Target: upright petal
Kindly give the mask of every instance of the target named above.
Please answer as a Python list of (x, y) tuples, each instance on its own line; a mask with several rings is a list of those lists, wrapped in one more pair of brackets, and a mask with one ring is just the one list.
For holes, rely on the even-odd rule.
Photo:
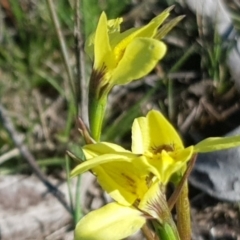
[(94, 41), (94, 58), (95, 56), (94, 63), (94, 69), (99, 70), (100, 68), (100, 70), (105, 67), (109, 68), (113, 68), (115, 64), (115, 62), (113, 54), (110, 46), (108, 32), (108, 26), (106, 14), (103, 12), (100, 17), (96, 31)]
[(140, 78), (144, 76), (150, 72), (155, 66), (160, 59), (164, 56), (166, 52), (166, 48), (165, 44), (159, 41), (153, 39), (143, 38), (138, 38), (131, 42), (127, 47), (125, 51), (121, 60), (115, 70), (113, 71), (111, 81), (112, 86), (118, 84), (125, 84), (132, 81)]
[[(179, 135), (174, 128), (161, 113), (155, 110), (153, 110), (148, 113), (147, 118), (148, 123), (149, 127), (149, 137), (151, 140), (150, 146), (153, 148), (167, 147), (168, 146), (172, 147), (174, 151), (178, 150), (179, 149), (183, 149), (183, 144), (181, 139)], [(148, 149), (151, 150), (153, 149)]]
[(146, 117), (139, 117), (134, 120), (132, 127), (132, 152), (138, 154), (142, 154), (148, 150), (150, 145), (149, 126), (147, 123), (147, 121)]
[(130, 207), (126, 207), (116, 203), (111, 203), (97, 210), (91, 212), (81, 219), (77, 225), (75, 229), (75, 240), (119, 240), (127, 237), (133, 234), (139, 230), (146, 222), (145, 218), (141, 214), (141, 212), (135, 209)]

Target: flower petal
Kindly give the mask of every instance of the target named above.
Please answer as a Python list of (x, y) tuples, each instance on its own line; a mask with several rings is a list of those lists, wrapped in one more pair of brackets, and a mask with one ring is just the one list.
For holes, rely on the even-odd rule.
[(105, 154), (115, 153), (122, 152), (130, 153), (131, 152), (126, 150), (120, 146), (116, 144), (105, 142), (98, 142), (100, 143), (92, 144), (88, 144), (83, 147), (83, 151), (85, 156), (87, 160), (100, 155)]
[(170, 10), (171, 12), (172, 7), (171, 7), (167, 9), (159, 15), (154, 18), (146, 25), (142, 27), (128, 30), (129, 31), (127, 32), (131, 34), (126, 34), (124, 39), (123, 37), (121, 41), (119, 41), (119, 42), (114, 49), (114, 53), (116, 57), (117, 55), (117, 60), (118, 62), (120, 58), (119, 53), (122, 53), (126, 48), (134, 39), (139, 38), (153, 38), (156, 34), (159, 27), (169, 15)]
[(159, 41), (154, 39), (144, 38), (139, 38), (132, 41), (127, 47), (121, 60), (116, 68), (113, 72), (112, 76), (111, 81), (112, 86), (118, 84), (125, 84), (132, 81), (140, 78), (149, 73), (155, 66), (160, 59), (164, 56), (166, 52), (166, 48), (165, 44)]
[(81, 219), (78, 223), (75, 229), (75, 240), (119, 240), (127, 237), (133, 234), (139, 230), (146, 222), (145, 218), (141, 214), (141, 212), (133, 208), (129, 207), (125, 207), (119, 204), (115, 203), (111, 203), (97, 210), (91, 212)]
[(141, 164), (140, 159), (133, 159), (132, 162), (114, 162), (103, 164), (99, 167), (92, 170), (97, 176), (98, 181), (102, 188), (116, 201), (126, 206), (132, 205), (137, 199), (141, 199), (147, 190), (148, 188), (146, 181), (147, 174), (149, 173), (144, 167), (140, 168), (140, 166), (136, 167), (134, 166), (133, 161), (137, 163)]
[(179, 135), (175, 129), (174, 128), (161, 113), (155, 110), (151, 110), (147, 115), (147, 117), (149, 128), (149, 137), (151, 141), (150, 143), (150, 147), (152, 148), (168, 146), (172, 146), (174, 149), (174, 151), (185, 148), (183, 146), (183, 145), (182, 141)]
[(122, 153), (119, 157), (119, 154), (106, 154), (93, 158), (82, 163), (77, 166), (73, 169), (71, 173), (71, 177), (77, 176), (78, 175), (89, 170), (97, 167), (105, 163), (118, 161), (125, 162), (130, 162), (133, 157), (136, 157), (136, 155), (131, 153)]
[[(101, 69), (105, 67), (109, 68), (113, 68), (115, 66), (115, 62), (113, 54), (110, 46), (108, 32), (108, 27), (107, 18), (105, 12), (103, 12), (100, 17), (96, 31), (94, 41), (94, 69), (99, 70), (103, 70)], [(105, 65), (107, 66), (103, 66), (103, 62)]]
[(217, 151), (235, 147), (240, 146), (240, 136), (230, 136), (232, 137), (228, 137), (218, 138), (216, 137), (204, 139), (204, 140), (195, 145), (194, 150), (195, 153), (200, 152), (198, 153)]
[(132, 127), (132, 152), (138, 154), (142, 154), (147, 151), (150, 145), (150, 139), (149, 130), (146, 117), (139, 117), (134, 120)]

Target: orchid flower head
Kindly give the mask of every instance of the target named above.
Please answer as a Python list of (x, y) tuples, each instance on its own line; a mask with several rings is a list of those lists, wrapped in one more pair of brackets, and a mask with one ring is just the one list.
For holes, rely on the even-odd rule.
[(122, 32), (121, 29), (122, 18), (108, 20), (105, 11), (101, 14), (95, 33), (90, 36), (85, 47), (86, 51), (94, 61), (93, 69), (90, 81), (90, 91), (97, 91), (97, 95), (103, 95), (109, 92), (114, 85), (119, 85), (126, 84), (132, 81), (140, 78), (148, 74), (163, 57), (165, 54), (167, 49), (165, 44), (160, 40), (183, 18), (181, 17), (175, 18), (167, 24), (162, 25), (170, 13), (173, 7), (170, 7), (154, 18), (145, 26), (130, 29)]

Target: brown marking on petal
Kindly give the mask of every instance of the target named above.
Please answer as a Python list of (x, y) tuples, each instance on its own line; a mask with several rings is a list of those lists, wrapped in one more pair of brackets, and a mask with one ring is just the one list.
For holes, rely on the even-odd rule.
[(134, 180), (130, 177), (124, 173), (121, 173), (121, 175), (127, 179), (129, 186), (133, 187), (137, 187), (136, 186), (135, 180)]
[(165, 144), (164, 145), (151, 147), (151, 151), (152, 150), (154, 154), (160, 153), (164, 150), (168, 152), (173, 152), (175, 149), (174, 144), (168, 144), (170, 145)]
[(101, 83), (104, 79), (104, 77), (106, 73), (106, 66), (104, 65), (99, 69), (93, 69), (93, 70), (91, 74), (89, 85), (89, 89), (90, 95), (91, 93), (94, 97), (96, 94), (96, 92), (98, 96), (101, 90), (100, 87)]
[(146, 184), (150, 189), (150, 187), (152, 184), (152, 180), (154, 176), (152, 173), (148, 173), (150, 174), (147, 176), (146, 175), (145, 182), (146, 180)]
[(106, 82), (107, 83), (102, 86), (101, 87), (99, 93), (99, 97), (103, 96), (105, 92), (106, 94), (109, 90), (108, 89), (109, 84), (110, 83)]

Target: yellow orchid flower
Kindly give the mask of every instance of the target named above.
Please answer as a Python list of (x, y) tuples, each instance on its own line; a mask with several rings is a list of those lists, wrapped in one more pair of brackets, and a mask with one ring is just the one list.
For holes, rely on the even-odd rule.
[(108, 21), (105, 13), (103, 12), (100, 17), (95, 33), (91, 35), (86, 44), (85, 49), (94, 60), (93, 68), (89, 85), (89, 115), (91, 132), (93, 137), (97, 142), (100, 139), (102, 123), (108, 94), (114, 85), (119, 85), (126, 84), (132, 81), (143, 77), (149, 73), (166, 53), (166, 45), (160, 40), (183, 18), (182, 16), (175, 18), (167, 23), (162, 25), (168, 16), (173, 7), (170, 7), (154, 18), (146, 25), (142, 27), (134, 28), (121, 32), (120, 25), (123, 20), (122, 18), (113, 19)]
[(126, 84), (133, 80), (138, 79), (148, 74), (154, 67), (160, 59), (162, 59), (166, 52), (166, 47), (164, 43), (159, 40), (165, 36), (181, 19), (183, 17), (177, 18), (170, 22), (173, 24), (165, 24), (162, 28), (158, 29), (169, 15), (169, 14), (173, 7), (170, 7), (149, 22), (146, 26), (130, 29), (120, 33), (120, 25), (123, 19), (121, 18), (113, 19), (108, 21), (105, 13), (103, 12), (100, 17), (95, 34), (93, 34), (87, 42), (85, 49), (94, 59), (94, 63), (93, 70), (90, 82), (93, 91), (97, 89), (99, 94), (103, 94), (103, 92), (108, 92), (115, 84)]
[(135, 200), (142, 197), (141, 188), (147, 188), (146, 182), (156, 178), (165, 186), (172, 175), (180, 170), (191, 159), (194, 154), (202, 152), (207, 152), (221, 150), (234, 147), (240, 145), (240, 136), (227, 137), (221, 138), (208, 138), (198, 143), (197, 145), (184, 148), (181, 138), (173, 127), (161, 113), (155, 110), (151, 110), (146, 117), (142, 117), (135, 119), (132, 128), (132, 152), (129, 151), (115, 144), (105, 142), (93, 144), (88, 144), (82, 148), (87, 160), (76, 167), (72, 172), (72, 177), (91, 169), (97, 176), (98, 180), (103, 188), (117, 201), (122, 203), (131, 205)]

